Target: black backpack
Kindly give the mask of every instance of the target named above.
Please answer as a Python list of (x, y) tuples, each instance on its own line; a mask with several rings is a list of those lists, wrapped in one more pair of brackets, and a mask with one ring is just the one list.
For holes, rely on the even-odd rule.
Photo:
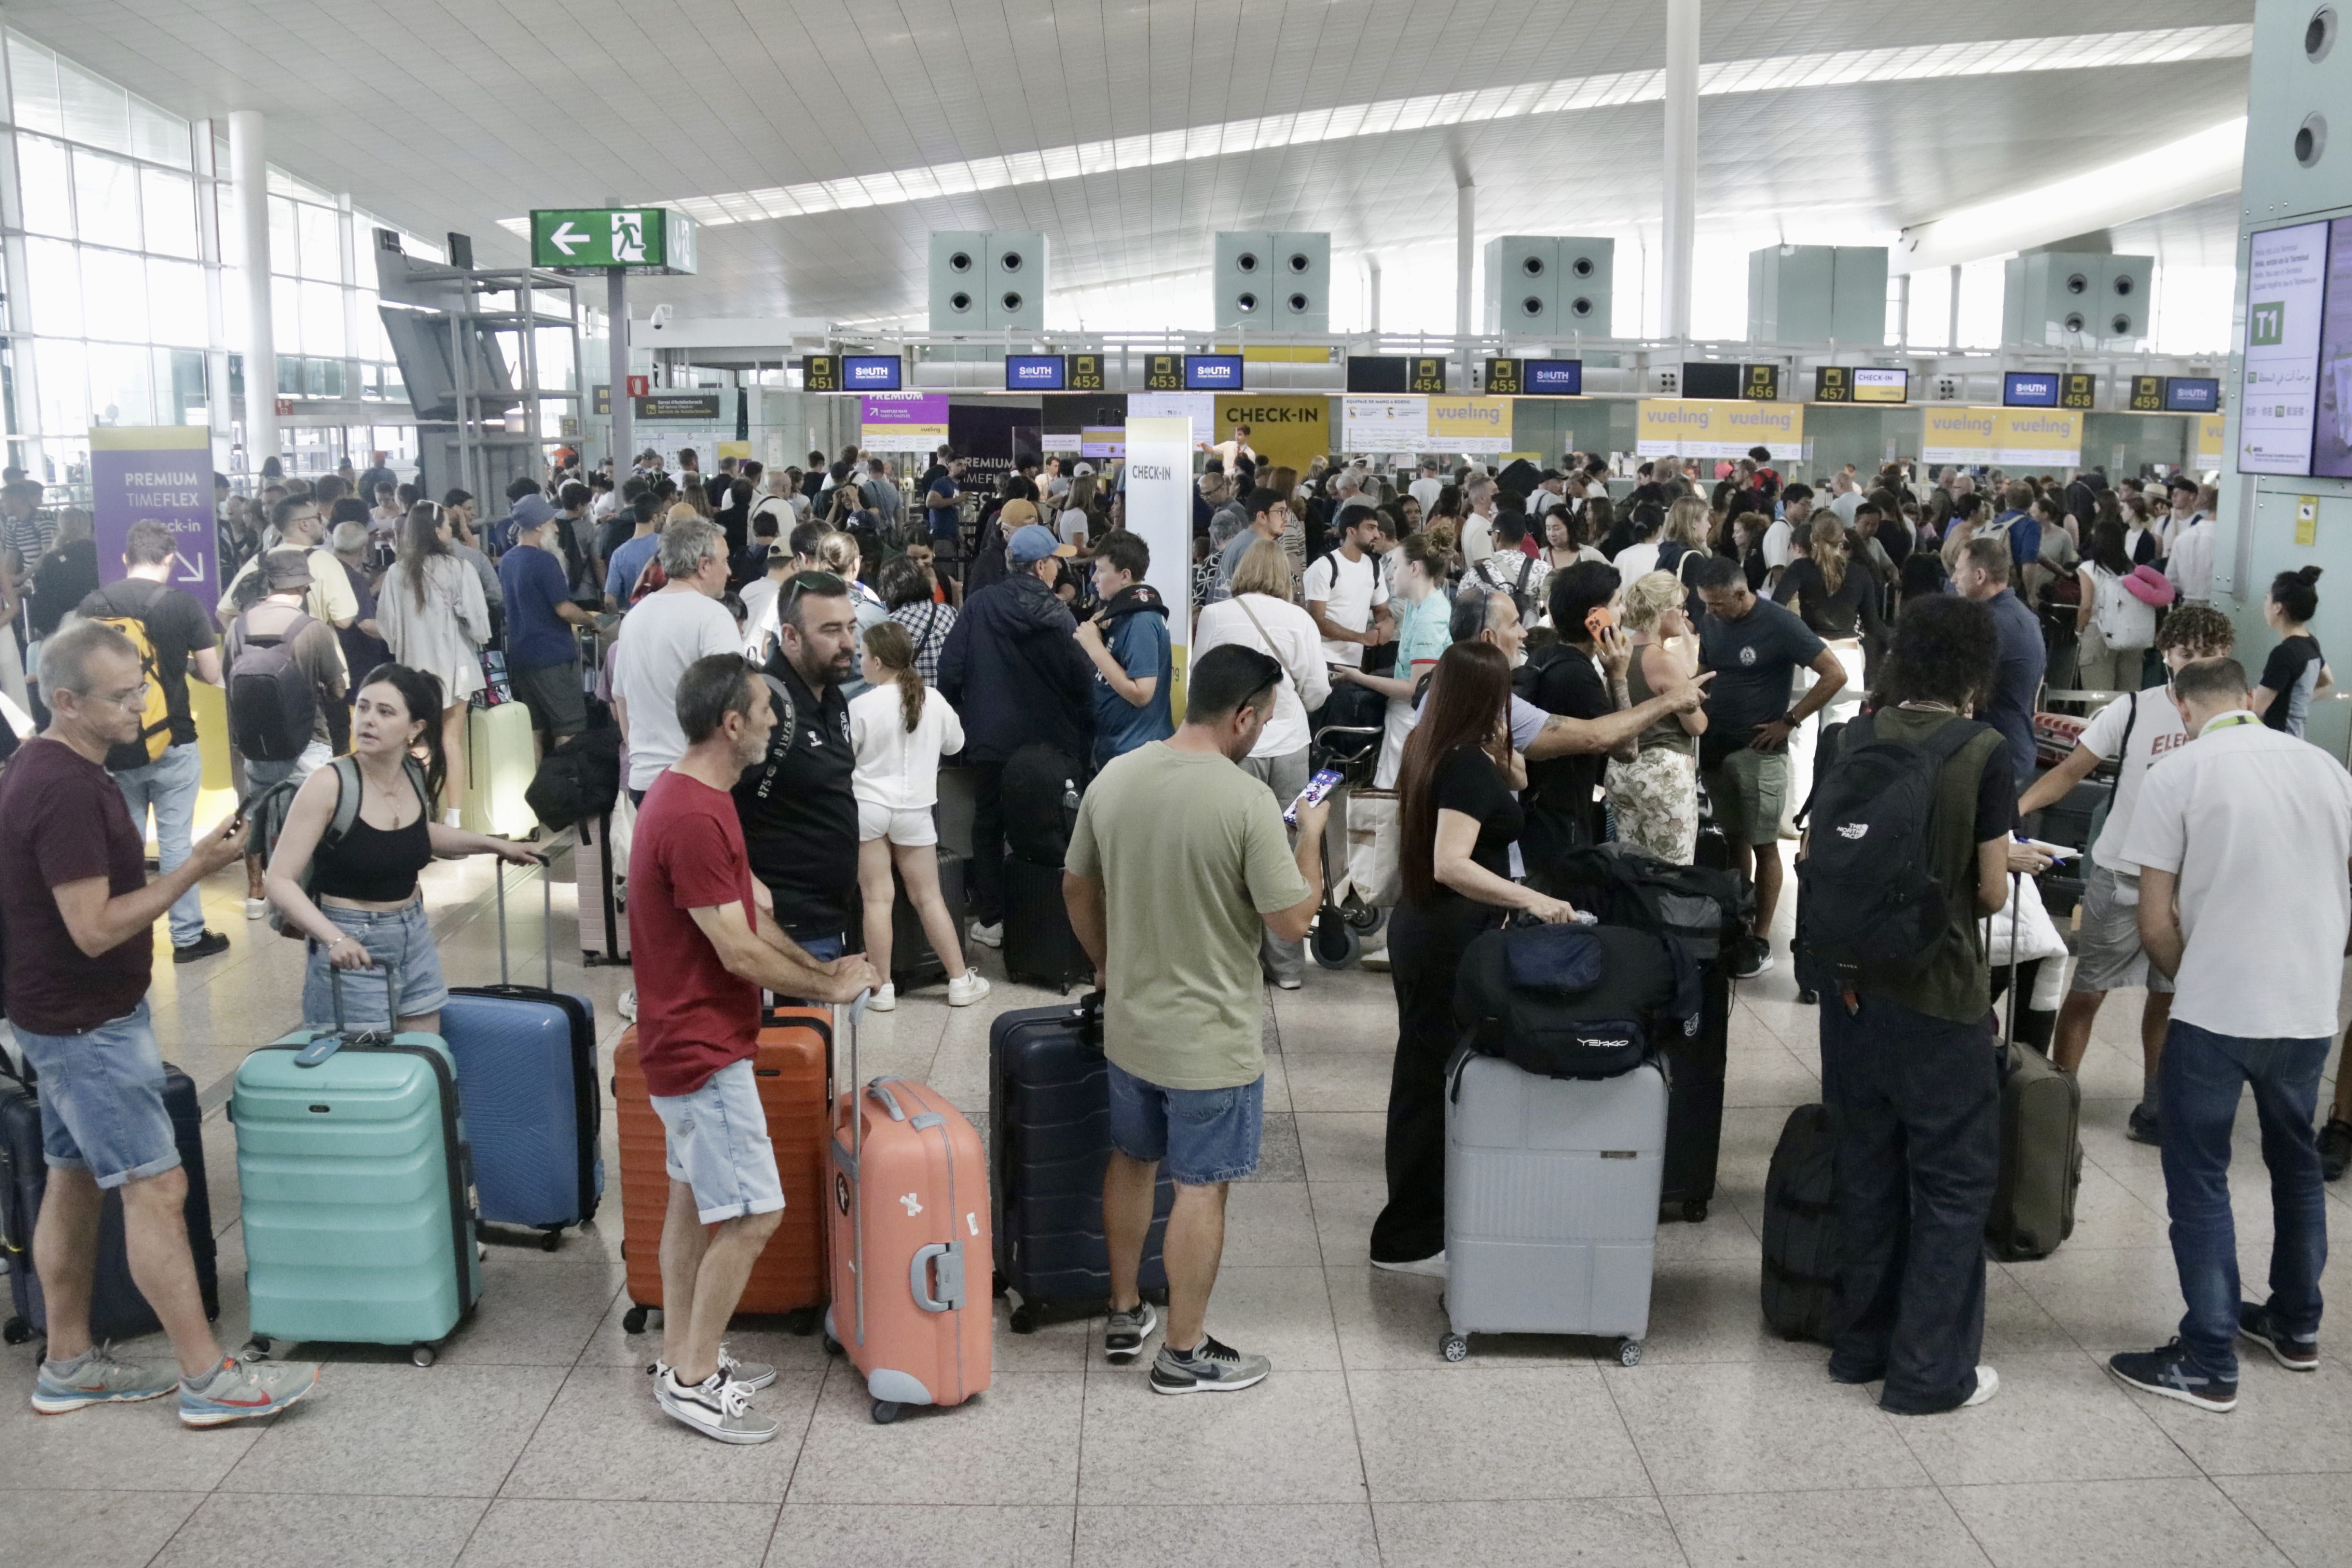
[(289, 762), (298, 759), (311, 742), (318, 715), (318, 698), (312, 679), (293, 657), (293, 643), (315, 622), (299, 610), (286, 627), (273, 637), (252, 634), (248, 617), (239, 617), (248, 626), (232, 674), (226, 696), (232, 739), (237, 750), (249, 761)]
[(1837, 1326), (1839, 1300), (1840, 1225), (1835, 1198), (1832, 1127), (1825, 1106), (1814, 1104), (1798, 1107), (1789, 1116), (1770, 1160), (1766, 1184), (1762, 1227), (1761, 1308), (1768, 1327), (1784, 1339), (1826, 1342)]
[(596, 727), (567, 739), (546, 754), (526, 791), (525, 800), (541, 824), (557, 832), (586, 818), (608, 814), (616, 803), (621, 784), (620, 738), (616, 729)]
[(1799, 863), (1801, 920), (1796, 944), (1801, 980), (1820, 992), (1843, 991), (1862, 978), (1910, 978), (1930, 963), (1948, 922), (1953, 897), (1932, 875), (1930, 825), (1939, 771), (1988, 725), (1954, 718), (1916, 744), (1878, 738), (1873, 714), (1848, 724), (1832, 763), (1816, 788), (1805, 857)]

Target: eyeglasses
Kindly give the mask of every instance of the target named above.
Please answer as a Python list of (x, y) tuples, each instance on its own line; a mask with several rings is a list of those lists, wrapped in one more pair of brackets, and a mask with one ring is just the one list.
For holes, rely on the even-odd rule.
[(89, 700), (125, 709), (143, 709), (152, 688), (151, 682), (142, 681), (135, 686), (109, 693), (82, 693)]

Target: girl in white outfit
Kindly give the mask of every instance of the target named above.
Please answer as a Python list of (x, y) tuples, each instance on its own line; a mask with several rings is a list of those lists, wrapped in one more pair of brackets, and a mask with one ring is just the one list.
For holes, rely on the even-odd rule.
[(421, 500), (412, 507), (401, 529), (396, 561), (386, 572), (378, 593), (378, 629), (396, 661), (437, 678), (446, 707), (440, 717), (447, 765), (442, 797), (444, 824), (456, 826), (467, 786), (466, 729), (470, 697), (486, 688), (479, 655), (492, 627), (479, 576), (450, 551), (451, 525), (446, 510)]
[[(859, 869), (866, 957), (878, 975), (890, 973), (894, 905), (893, 864), (931, 944), (950, 974), (949, 1005), (967, 1006), (988, 994), (989, 983), (966, 966), (953, 920), (946, 907), (940, 884), (934, 816), (940, 757), (961, 750), (965, 736), (954, 709), (916, 673), (914, 643), (903, 625), (885, 619), (864, 632), (863, 675), (870, 689), (851, 700), (848, 710), (856, 765), (852, 783), (859, 814)], [(868, 1004), (876, 1011), (895, 1008), (895, 984), (885, 983)]]

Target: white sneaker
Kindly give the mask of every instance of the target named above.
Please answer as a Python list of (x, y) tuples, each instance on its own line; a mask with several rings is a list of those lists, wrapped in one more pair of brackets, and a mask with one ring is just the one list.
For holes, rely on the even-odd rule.
[(869, 1011), (880, 1013), (894, 1011), (896, 1005), (895, 984), (885, 984), (872, 993), (867, 1005)]
[(1373, 1268), (1386, 1271), (1402, 1274), (1418, 1275), (1444, 1279), (1448, 1278), (1446, 1254), (1442, 1250), (1437, 1253), (1420, 1259), (1398, 1262), (1385, 1262), (1376, 1258), (1371, 1260)]
[(623, 1019), (635, 1022), (638, 1015), (636, 991), (634, 986), (624, 991), (616, 1005), (616, 1011)]
[(258, 898), (248, 898), (244, 900), (244, 915), (249, 921), (258, 921), (266, 918), (268, 911), (268, 905), (266, 899)]
[(751, 1388), (744, 1384), (727, 1382), (724, 1372), (714, 1373), (709, 1380), (698, 1385), (680, 1385), (672, 1371), (664, 1370), (655, 1379), (656, 1401), (662, 1410), (682, 1423), (720, 1441), (739, 1445), (759, 1444), (774, 1438), (779, 1428), (776, 1420), (751, 1410)]
[(1976, 1368), (1977, 1388), (1963, 1404), (1962, 1408), (1983, 1405), (1990, 1400), (1998, 1392), (2000, 1380), (1996, 1370), (1988, 1365), (1979, 1365)]
[(948, 988), (948, 1003), (952, 1007), (961, 1007), (979, 1002), (990, 994), (990, 983), (974, 970), (968, 970), (964, 976), (950, 978)]
[(993, 949), (1001, 948), (1003, 942), (1003, 925), (1001, 921), (994, 924), (987, 924), (975, 920), (969, 923), (967, 933), (968, 941)]

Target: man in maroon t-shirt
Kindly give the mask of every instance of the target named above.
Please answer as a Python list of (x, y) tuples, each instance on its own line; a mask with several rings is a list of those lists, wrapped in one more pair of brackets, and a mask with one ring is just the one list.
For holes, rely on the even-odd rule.
[[(44, 1415), (179, 1394), (183, 1423), (201, 1427), (273, 1413), (316, 1385), (316, 1363), (244, 1363), (225, 1357), (206, 1321), (184, 1222), (187, 1179), (163, 1100), (164, 1069), (147, 1009), (154, 922), (205, 877), (237, 861), (244, 848), (243, 822), (233, 814), (194, 845), (186, 858), (152, 883), (145, 878), (142, 837), (106, 763), (109, 749), (139, 734), (147, 689), (139, 652), (127, 636), (99, 621), (80, 621), (46, 640), (39, 671), (52, 724), (16, 752), (0, 784), (0, 921), (5, 921), (5, 1010), (27, 1064), (37, 1075), (47, 1183), (33, 1243), (33, 1261), (47, 1300), (47, 1344), (31, 1402)], [(179, 1367), (139, 1366), (91, 1343), (89, 1326), (104, 1194), (120, 1189), (131, 1276), (168, 1333)]]
[(722, 1441), (748, 1445), (774, 1437), (777, 1423), (749, 1409), (749, 1394), (774, 1379), (774, 1368), (729, 1358), (719, 1342), (756, 1259), (775, 1229), (785, 1201), (752, 1071), (762, 989), (826, 1001), (850, 1001), (876, 982), (862, 954), (819, 963), (778, 928), (768, 891), (752, 878), (731, 789), (744, 769), (764, 757), (774, 718), (766, 689), (751, 665), (738, 654), (699, 658), (680, 679), (675, 704), (687, 750), (649, 788), (637, 815), (630, 863), (631, 931), (638, 984), (637, 1047), (654, 1108), (665, 1125), (670, 1192), (660, 1251), (664, 1294), (664, 1347), (655, 1383), (657, 1404), (676, 1419)]

